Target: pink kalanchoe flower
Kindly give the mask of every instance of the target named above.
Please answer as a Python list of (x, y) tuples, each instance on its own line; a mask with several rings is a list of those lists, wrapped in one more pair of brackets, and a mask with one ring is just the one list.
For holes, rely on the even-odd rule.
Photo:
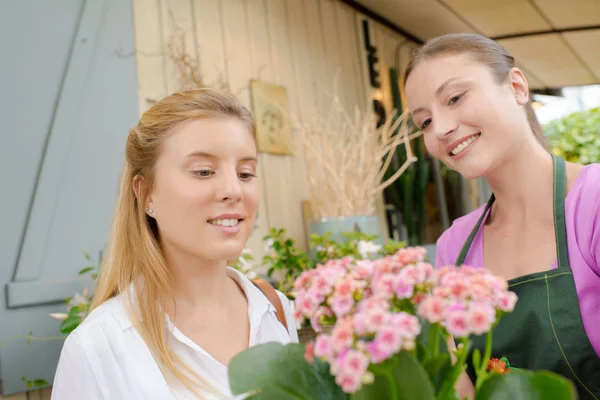
[(452, 311), (448, 311), (446, 315), (444, 324), (448, 332), (453, 336), (457, 338), (461, 338), (469, 336), (469, 327), (468, 314), (466, 311), (458, 310), (454, 310)]
[(317, 332), (321, 332), (322, 328), (321, 327), (321, 318), (324, 317), (329, 317), (333, 316), (333, 312), (330, 308), (321, 306), (318, 309), (310, 318), (310, 322), (313, 329)]
[(366, 328), (368, 332), (376, 332), (386, 323), (389, 316), (388, 312), (382, 309), (373, 309), (375, 310), (370, 310), (365, 313), (361, 314), (361, 317), (365, 319)]
[(389, 358), (389, 354), (381, 348), (380, 349), (379, 341), (373, 340), (366, 345), (366, 349), (370, 357), (370, 359), (373, 364), (377, 364)]
[(393, 288), (395, 294), (398, 299), (404, 299), (411, 298), (414, 293), (414, 288), (413, 284), (408, 283), (402, 275), (398, 275), (394, 277)]
[(420, 334), (421, 330), (421, 326), (419, 321), (417, 317), (410, 314), (403, 312), (392, 314), (389, 318), (389, 326), (396, 330), (400, 336), (406, 339), (414, 339)]
[(354, 284), (353, 280), (347, 278), (335, 284), (335, 295), (341, 297), (350, 297), (353, 295), (354, 289)]
[(377, 333), (375, 340), (377, 343), (377, 348), (382, 354), (386, 358), (390, 358), (394, 354), (400, 351), (402, 344), (402, 331), (394, 328), (390, 326), (386, 326), (381, 328)]
[(352, 309), (354, 305), (354, 301), (352, 297), (334, 296), (332, 303), (331, 308), (338, 318), (343, 317), (349, 313)]
[(394, 287), (395, 276), (390, 273), (385, 273), (378, 276), (373, 282), (373, 290), (376, 295), (383, 298), (387, 299), (391, 299), (394, 295), (395, 290)]
[(315, 352), (315, 350), (314, 343), (310, 342), (306, 344), (304, 357), (306, 361), (310, 364), (312, 364), (314, 360)]
[(349, 350), (345, 355), (342, 362), (341, 366), (341, 370), (345, 373), (356, 375), (360, 377), (365, 373), (369, 365), (369, 362), (367, 358), (362, 352), (355, 350)]
[(470, 303), (468, 311), (468, 323), (470, 332), (479, 335), (489, 332), (495, 319), (495, 312), (494, 308), (490, 305), (486, 303)]
[(314, 354), (318, 357), (324, 358), (328, 360), (333, 357), (333, 350), (332, 341), (329, 335), (320, 334), (316, 339), (314, 346)]
[(316, 294), (312, 292), (299, 292), (296, 298), (295, 302), (297, 309), (301, 311), (305, 316), (311, 316), (317, 309), (320, 303), (318, 299)]
[(443, 298), (434, 296), (430, 296), (425, 298), (419, 305), (418, 310), (418, 314), (429, 322), (432, 323), (438, 323), (442, 321), (444, 317), (444, 313), (447, 305), (447, 301)]
[(412, 248), (407, 248), (399, 250), (393, 257), (398, 261), (404, 265), (412, 264), (424, 261), (425, 257), (426, 257), (427, 253), (426, 249), (419, 247), (410, 247)]
[(361, 386), (362, 376), (355, 375), (350, 373), (346, 374), (341, 374), (337, 375), (335, 380), (337, 385), (346, 393), (354, 393), (358, 391)]
[(507, 291), (509, 292), (503, 292), (498, 295), (496, 301), (497, 305), (499, 309), (505, 312), (512, 312), (517, 301), (517, 295), (513, 292)]
[(456, 277), (456, 278), (449, 280), (447, 286), (449, 290), (452, 297), (456, 299), (466, 299), (469, 294), (469, 287), (466, 280), (463, 278)]
[(330, 281), (326, 279), (322, 276), (316, 276), (313, 281), (312, 288), (315, 292), (321, 295), (325, 296), (331, 293), (332, 289), (332, 285)]
[(332, 345), (335, 351), (341, 351), (342, 349), (350, 347), (352, 345), (354, 338), (354, 333), (352, 319), (347, 317), (346, 319), (338, 321), (331, 334)]

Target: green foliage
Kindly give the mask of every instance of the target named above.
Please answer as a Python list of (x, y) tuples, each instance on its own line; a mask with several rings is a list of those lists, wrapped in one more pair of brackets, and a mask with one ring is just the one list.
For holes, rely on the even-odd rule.
[(46, 387), (50, 385), (48, 382), (42, 379), (29, 380), (25, 377), (20, 378), (25, 384), (27, 389), (36, 389)]
[(600, 108), (595, 108), (586, 111), (574, 113), (566, 117), (557, 119), (550, 122), (544, 126), (544, 131), (552, 146), (552, 152), (568, 161), (581, 164), (600, 163)]
[(372, 364), (369, 369), (373, 372), (375, 378), (373, 384), (365, 385), (359, 391), (352, 396), (352, 400), (367, 400), (384, 399), (407, 400), (419, 399), (422, 400), (435, 400), (435, 392), (430, 380), (428, 374), (414, 356), (409, 352), (403, 351), (380, 364)]
[(314, 263), (309, 258), (307, 253), (297, 248), (294, 240), (287, 237), (285, 229), (271, 228), (268, 235), (263, 238), (267, 245), (267, 254), (263, 257), (261, 265), (268, 267), (267, 275), (270, 279), (277, 271), (279, 279), (275, 287), (289, 297), (292, 297), (291, 291), (293, 287), (293, 283), (300, 274), (307, 269), (314, 267)]
[(360, 232), (354, 231), (341, 233), (345, 240), (341, 241), (332, 240), (332, 233), (328, 232), (323, 235), (312, 234), (310, 238), (310, 246), (315, 252), (314, 260), (318, 264), (322, 264), (333, 259), (339, 259), (345, 257), (352, 257), (359, 260), (368, 258), (372, 259), (394, 254), (400, 249), (405, 247), (404, 243), (391, 240), (386, 244), (382, 246), (377, 245), (373, 243), (378, 237)]
[(254, 346), (233, 358), (229, 365), (228, 373), (232, 391), (234, 395), (252, 392), (256, 394), (247, 399), (304, 399), (345, 400), (349, 398), (335, 383), (334, 378), (330, 375), (328, 366), (321, 362), (310, 364), (304, 360), (305, 345), (293, 344), (284, 345), (273, 342)]
[(510, 373), (504, 374), (495, 374), (486, 379), (481, 387), (476, 394), (475, 400), (531, 400), (538, 399), (569, 400), (577, 398), (577, 394), (573, 383), (558, 375), (547, 371), (538, 371), (534, 373), (529, 371), (518, 371), (513, 369)]

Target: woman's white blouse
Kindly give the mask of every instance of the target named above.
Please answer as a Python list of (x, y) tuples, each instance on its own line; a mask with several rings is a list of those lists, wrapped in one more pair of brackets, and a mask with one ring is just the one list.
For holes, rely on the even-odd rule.
[[(197, 398), (181, 384), (170, 388), (148, 348), (128, 317), (120, 298), (116, 297), (95, 309), (67, 338), (62, 350), (53, 385), (52, 400), (116, 400), (191, 399)], [(227, 273), (240, 284), (247, 297), (250, 326), (250, 346), (267, 342), (299, 342), (293, 312), (293, 304), (282, 294), (278, 292), (283, 304), (289, 331), (277, 320), (274, 307), (254, 284), (238, 271), (228, 267)], [(231, 397), (227, 368), (173, 326), (167, 318), (167, 337), (172, 349), (184, 362), (225, 395)], [(204, 399), (217, 399), (209, 394), (205, 394)]]

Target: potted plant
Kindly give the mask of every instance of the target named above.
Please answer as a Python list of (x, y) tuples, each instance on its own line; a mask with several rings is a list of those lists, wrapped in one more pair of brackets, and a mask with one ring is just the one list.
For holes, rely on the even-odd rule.
[[(450, 266), (436, 269), (424, 261), (425, 248), (408, 247), (386, 257), (359, 260), (349, 257), (334, 259), (302, 273), (294, 283), (296, 318), (308, 321), (315, 330), (321, 332), (314, 342), (306, 344), (288, 344), (268, 343), (255, 346), (234, 357), (229, 366), (229, 379), (234, 395), (248, 395), (253, 399), (292, 398), (296, 399), (411, 400), (458, 400), (454, 385), (464, 370), (471, 345), (470, 334), (486, 334), (488, 338), (485, 352), (474, 351), (472, 359), (477, 378), (475, 383), (476, 399), (481, 400), (504, 398), (519, 399), (546, 398), (570, 400), (577, 398), (574, 384), (563, 377), (544, 371), (532, 372), (513, 369), (506, 360), (491, 359), (491, 331), (505, 313), (511, 312), (517, 300), (516, 295), (508, 290), (507, 282), (480, 268)], [(450, 351), (445, 344), (451, 336), (459, 342), (456, 350)], [(331, 326), (331, 330), (323, 331), (323, 326)]]
[[(375, 214), (377, 200), (385, 188), (392, 184), (416, 160), (409, 145), (409, 141), (419, 136), (420, 132), (410, 133), (404, 129), (398, 132), (397, 128), (407, 122), (409, 114), (405, 113), (388, 119), (378, 127), (375, 115), (370, 111), (362, 111), (357, 108), (354, 115), (349, 115), (337, 95), (334, 95), (329, 109), (322, 113), (316, 113), (312, 120), (307, 118), (301, 122), (295, 121), (304, 148), (303, 152), (310, 196), (309, 203), (312, 220), (308, 222), (310, 234), (324, 235), (328, 231), (334, 240), (344, 241), (343, 232), (358, 231), (381, 238), (383, 234), (380, 221)], [(405, 162), (391, 175), (386, 175), (395, 153), (400, 146), (405, 147), (406, 155)]]

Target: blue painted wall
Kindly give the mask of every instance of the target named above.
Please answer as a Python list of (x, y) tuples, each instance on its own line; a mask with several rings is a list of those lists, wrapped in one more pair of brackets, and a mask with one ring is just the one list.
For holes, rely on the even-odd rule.
[(0, 298), (0, 377), (5, 395), (25, 390), (20, 377), (52, 379), (62, 344), (62, 340), (27, 342), (17, 337), (32, 334), (39, 337), (58, 335), (59, 322), (48, 317), (49, 312), (65, 312), (65, 306), (60, 301), (91, 283), (77, 278), (77, 272), (88, 264), (82, 255), (85, 248), (95, 257), (104, 246), (116, 196), (116, 187), (128, 130), (138, 119), (138, 106), (131, 2), (126, 0), (2, 0), (0, 11), (0, 287), (3, 292)]

